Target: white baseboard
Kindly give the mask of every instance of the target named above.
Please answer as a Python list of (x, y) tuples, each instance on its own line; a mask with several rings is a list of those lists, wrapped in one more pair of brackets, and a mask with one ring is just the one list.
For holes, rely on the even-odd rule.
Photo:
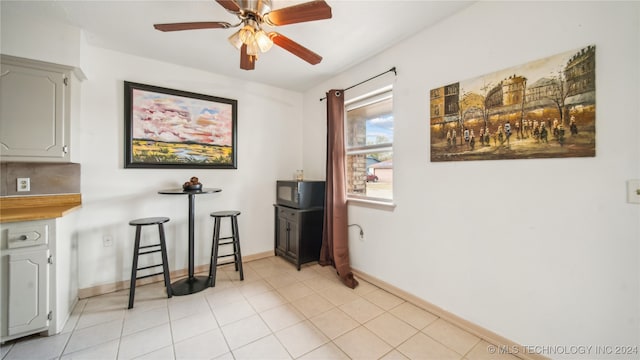
[[(124, 280), (113, 283), (99, 285), (81, 289), (78, 290), (78, 297), (81, 299), (97, 296), (122, 290), (129, 289), (130, 285), (130, 280)], [(268, 251), (266, 252), (243, 256), (243, 263), (244, 263), (269, 257), (274, 256), (274, 251)], [(142, 279), (137, 281), (136, 286), (138, 286), (163, 281), (163, 276), (161, 275), (151, 277)], [(171, 279), (177, 279), (188, 275), (187, 268), (170, 272)], [(201, 273), (209, 271), (209, 264), (194, 266), (194, 273)]]

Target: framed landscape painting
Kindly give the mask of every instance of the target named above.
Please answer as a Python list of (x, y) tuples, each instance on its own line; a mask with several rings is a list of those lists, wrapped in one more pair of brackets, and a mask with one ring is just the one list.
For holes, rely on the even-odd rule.
[(237, 169), (237, 101), (223, 98), (124, 81), (125, 133), (125, 168), (200, 168)]

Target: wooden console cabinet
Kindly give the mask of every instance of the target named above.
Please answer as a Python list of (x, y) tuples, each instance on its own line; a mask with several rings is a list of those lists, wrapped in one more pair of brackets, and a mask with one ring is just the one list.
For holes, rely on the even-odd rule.
[(322, 241), (323, 221), (324, 208), (302, 209), (296, 209), (278, 205), (274, 205), (275, 211), (275, 254), (282, 257), (296, 265), (297, 269), (300, 270), (301, 264), (318, 260)]

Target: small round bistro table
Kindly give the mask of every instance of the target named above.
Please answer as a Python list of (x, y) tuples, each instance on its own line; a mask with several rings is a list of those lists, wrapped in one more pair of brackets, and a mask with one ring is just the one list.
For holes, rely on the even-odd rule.
[(209, 286), (209, 278), (206, 276), (194, 276), (194, 229), (195, 207), (195, 196), (197, 195), (217, 193), (223, 190), (216, 188), (203, 188), (200, 190), (194, 190), (172, 189), (162, 190), (158, 191), (159, 194), (170, 195), (187, 195), (189, 200), (188, 217), (189, 221), (188, 226), (188, 277), (177, 281), (171, 284), (173, 295), (179, 296), (196, 293), (203, 290)]

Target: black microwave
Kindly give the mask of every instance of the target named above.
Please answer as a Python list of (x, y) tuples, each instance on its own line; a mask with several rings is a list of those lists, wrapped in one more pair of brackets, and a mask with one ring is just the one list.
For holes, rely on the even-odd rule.
[(325, 193), (325, 181), (295, 181), (277, 180), (276, 197), (276, 204), (298, 209), (320, 208), (324, 207)]

